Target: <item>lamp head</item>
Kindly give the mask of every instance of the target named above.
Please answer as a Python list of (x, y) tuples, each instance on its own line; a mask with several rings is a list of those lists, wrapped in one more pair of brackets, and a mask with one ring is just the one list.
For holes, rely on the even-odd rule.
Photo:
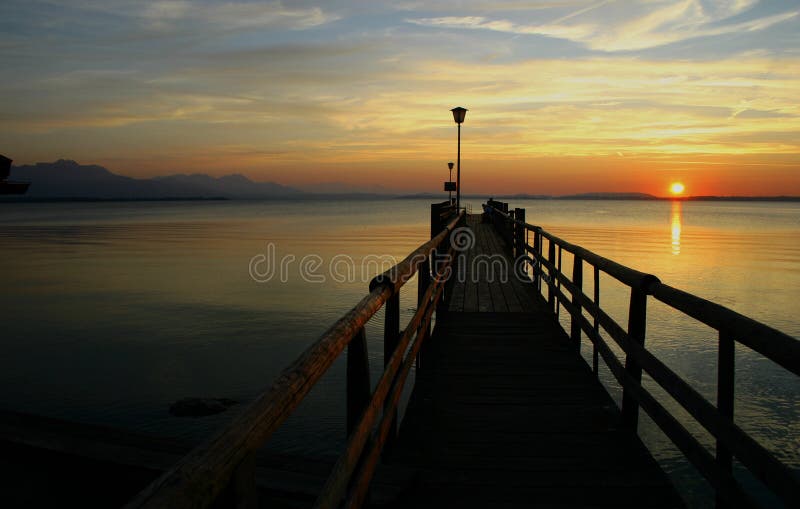
[(465, 117), (466, 113), (468, 110), (462, 107), (457, 107), (450, 110), (453, 114), (454, 119), (457, 124), (460, 124), (464, 122)]
[(448, 162), (448, 167), (451, 171), (453, 169), (454, 165), (454, 163), (452, 162)]

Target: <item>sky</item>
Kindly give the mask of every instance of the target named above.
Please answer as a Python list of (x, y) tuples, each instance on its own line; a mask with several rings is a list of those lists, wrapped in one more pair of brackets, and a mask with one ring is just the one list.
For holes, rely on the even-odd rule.
[(447, 162), (456, 160), (457, 129), (449, 109), (461, 105), (469, 110), (462, 128), (462, 192), (469, 194), (564, 194), (605, 191), (667, 194), (671, 182), (683, 182), (689, 195), (800, 195), (800, 2), (768, 0), (487, 1), (483, 0), (278, 2), (182, 0), (132, 1), (108, 0), (4, 0), (0, 5), (0, 151), (20, 164), (68, 158), (138, 178), (174, 173), (243, 174), (253, 179), (306, 188), (332, 182), (374, 190), (439, 192), (448, 176)]

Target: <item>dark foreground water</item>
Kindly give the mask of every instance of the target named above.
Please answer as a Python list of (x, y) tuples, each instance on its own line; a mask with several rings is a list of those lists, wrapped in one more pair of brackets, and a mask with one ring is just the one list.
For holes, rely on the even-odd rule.
[[(0, 353), (0, 407), (181, 437), (202, 438), (231, 418), (228, 413), (196, 420), (171, 417), (167, 410), (172, 401), (189, 396), (226, 397), (246, 402), (270, 384), (278, 372), (366, 292), (369, 278), (392, 259), (399, 260), (428, 237), (429, 200), (388, 200), (384, 201), (65, 203), (0, 204), (0, 306), (3, 326)], [(516, 201), (511, 206), (526, 207), (528, 221), (631, 267), (658, 275), (663, 282), (724, 305), (800, 338), (800, 203), (686, 203), (610, 201)], [(800, 381), (746, 348), (736, 347), (736, 422), (784, 461), (800, 469)], [(696, 323), (650, 299), (647, 344), (654, 353), (713, 402), (716, 394), (716, 333)], [(339, 453), (344, 441), (344, 365), (340, 361), (270, 442), (270, 449), (308, 454)], [(693, 470), (645, 417), (641, 433), (661, 463), (681, 484), (694, 506), (710, 503)], [(603, 305), (622, 325), (626, 323), (628, 293), (623, 286), (605, 277), (601, 282)], [(382, 365), (381, 314), (367, 328), (375, 381)], [(406, 292), (401, 303), (405, 321), (414, 311), (416, 289)], [(685, 414), (683, 421), (710, 447), (713, 442)], [(607, 372), (601, 377), (615, 395), (619, 393)], [(670, 408), (676, 408), (663, 393), (657, 392)]]

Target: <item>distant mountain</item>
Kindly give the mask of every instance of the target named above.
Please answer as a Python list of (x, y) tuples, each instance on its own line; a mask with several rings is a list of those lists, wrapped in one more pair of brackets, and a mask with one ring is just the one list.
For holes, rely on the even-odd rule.
[(553, 199), (554, 197), (550, 195), (535, 194), (521, 193), (510, 195), (495, 195), (496, 197), (510, 200), (515, 199), (529, 199), (542, 200)]
[(167, 186), (173, 189), (191, 190), (195, 196), (220, 196), (230, 198), (251, 198), (287, 196), (302, 194), (299, 190), (271, 182), (255, 182), (240, 174), (233, 174), (217, 178), (204, 174), (194, 174), (188, 175), (179, 174), (162, 177), (156, 177), (150, 180), (161, 185)]
[(592, 200), (655, 200), (660, 199), (654, 195), (643, 193), (620, 192), (595, 192), (591, 193), (585, 193), (555, 197), (555, 199)]
[(11, 176), (14, 180), (29, 181), (31, 185), (26, 196), (33, 198), (86, 198), (109, 199), (154, 199), (177, 198), (271, 198), (295, 196), (303, 194), (295, 189), (270, 182), (255, 182), (241, 175), (230, 175), (218, 178), (203, 174), (183, 175), (175, 175), (145, 179), (137, 179), (115, 174), (103, 167), (95, 165), (82, 165), (74, 161), (62, 159), (51, 163), (42, 163), (12, 167)]
[(800, 202), (800, 196), (693, 196), (684, 199), (688, 201), (757, 201), (780, 202)]
[(310, 193), (321, 194), (340, 194), (355, 195), (359, 194), (378, 195), (393, 195), (395, 193), (378, 184), (366, 185), (358, 185), (335, 181), (330, 182), (326, 182), (306, 184), (299, 187), (299, 190)]

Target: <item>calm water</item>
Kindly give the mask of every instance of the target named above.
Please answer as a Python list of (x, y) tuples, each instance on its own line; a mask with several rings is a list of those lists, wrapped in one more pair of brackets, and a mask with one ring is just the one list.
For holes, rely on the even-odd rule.
[[(0, 204), (0, 228), (3, 331), (0, 353), (0, 407), (195, 439), (204, 436), (231, 417), (227, 414), (198, 419), (176, 419), (166, 412), (171, 402), (187, 396), (226, 397), (247, 401), (271, 383), (279, 371), (364, 294), (378, 255), (400, 259), (427, 238), (429, 211), (428, 200), (391, 200), (379, 202), (201, 202)], [(663, 282), (722, 304), (800, 338), (800, 203), (699, 203), (520, 200), (511, 205), (527, 208), (527, 220), (625, 265), (658, 275)], [(800, 469), (800, 381), (744, 348), (737, 348), (736, 422), (782, 459)], [(713, 402), (716, 389), (716, 333), (650, 300), (647, 344), (651, 350)], [(344, 366), (340, 361), (268, 445), (272, 448), (292, 452), (336, 454), (343, 444)], [(692, 494), (693, 505), (707, 502), (689, 467), (646, 418), (641, 433), (660, 461)], [(610, 278), (601, 279), (603, 306), (622, 324), (626, 323), (628, 291)], [(269, 254), (273, 247), (276, 261), (285, 261), (269, 282), (256, 282), (250, 274), (252, 257)], [(375, 382), (382, 364), (381, 314), (367, 328)], [(415, 290), (406, 292), (401, 304), (406, 320), (413, 313)], [(689, 428), (710, 445), (702, 430), (686, 420)], [(603, 380), (618, 397), (610, 376), (604, 372)]]

